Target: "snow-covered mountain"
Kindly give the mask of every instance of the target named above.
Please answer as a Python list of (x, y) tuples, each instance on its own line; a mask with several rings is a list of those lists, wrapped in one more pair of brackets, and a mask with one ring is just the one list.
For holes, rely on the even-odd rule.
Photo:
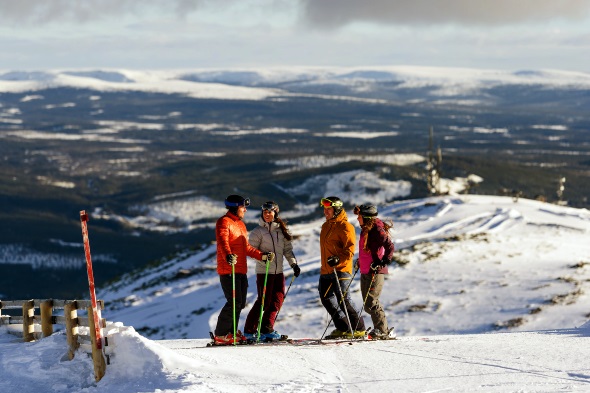
[[(389, 275), (381, 298), (390, 322), (400, 336), (434, 334), (465, 334), (512, 330), (517, 331), (569, 328), (580, 326), (589, 318), (588, 297), (590, 282), (590, 246), (587, 241), (590, 230), (590, 212), (531, 200), (488, 196), (466, 195), (403, 201), (380, 205), (380, 217), (393, 220), (398, 264)], [(122, 322), (149, 337), (158, 339), (205, 338), (213, 328), (224, 301), (215, 269), (215, 244), (193, 252), (188, 251), (157, 266), (127, 275), (123, 279), (100, 291), (99, 297), (105, 300), (107, 307), (104, 313), (108, 320)], [(317, 288), (319, 269), (319, 232), (323, 219), (318, 208), (318, 219), (292, 226), (295, 253), (302, 269), (302, 276), (292, 281), (291, 274), (285, 279), (291, 287), (275, 327), (280, 333), (292, 336), (321, 336), (329, 318), (320, 303)], [(249, 304), (242, 314), (240, 328), (254, 298), (255, 278), (251, 265)], [(358, 276), (351, 287), (353, 301), (360, 308), (361, 300)], [(247, 214), (252, 219), (259, 213), (252, 208)], [(355, 217), (349, 217), (352, 223), (359, 227)]]
[(387, 67), (295, 67), (239, 69), (204, 69), (167, 71), (149, 70), (145, 71), (118, 69), (102, 70), (0, 71), (0, 92), (22, 92), (64, 87), (102, 91), (136, 91), (181, 94), (196, 98), (231, 99), (246, 100), (277, 99), (282, 96), (314, 95), (319, 98), (338, 99), (371, 99), (400, 100), (412, 98), (447, 103), (450, 98), (467, 105), (492, 103), (487, 90), (499, 87), (521, 85), (547, 88), (589, 89), (590, 85), (590, 74), (586, 73), (555, 70), (530, 70), (508, 71), (503, 70), (406, 66), (391, 66)]

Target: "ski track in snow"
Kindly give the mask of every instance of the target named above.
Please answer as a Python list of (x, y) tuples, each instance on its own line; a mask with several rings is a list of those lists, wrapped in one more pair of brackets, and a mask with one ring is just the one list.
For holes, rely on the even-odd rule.
[[(526, 381), (527, 391), (555, 391), (561, 389), (590, 387), (590, 383), (582, 365), (583, 351), (568, 355), (569, 348), (556, 345), (565, 337), (583, 339), (585, 333), (575, 330), (520, 333), (521, 341), (514, 341), (514, 334), (492, 334), (475, 336), (405, 337), (391, 342), (357, 343), (350, 345), (311, 347), (268, 346), (259, 351), (260, 346), (237, 348), (252, 366), (248, 366), (235, 376), (240, 382), (227, 388), (247, 391), (296, 391), (300, 389), (318, 391), (393, 391), (401, 390), (413, 392), (434, 390), (471, 391), (476, 388), (494, 392), (512, 391)], [(274, 381), (261, 387), (259, 377), (259, 364), (268, 364), (266, 359), (273, 359), (271, 367)], [(222, 364), (235, 362), (236, 352), (231, 348), (215, 348), (216, 359), (223, 358)], [(205, 354), (193, 348), (189, 350), (176, 350), (190, 358), (202, 359)], [(165, 346), (175, 349), (177, 341), (162, 341)], [(553, 352), (547, 351), (547, 347), (557, 349)], [(569, 367), (561, 363), (565, 358)]]

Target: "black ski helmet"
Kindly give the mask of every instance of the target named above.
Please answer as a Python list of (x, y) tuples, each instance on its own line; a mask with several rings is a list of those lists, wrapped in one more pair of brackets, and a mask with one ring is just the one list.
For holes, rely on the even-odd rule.
[(234, 195), (229, 195), (225, 200), (225, 204), (226, 208), (230, 209), (234, 208), (237, 209), (237, 207), (242, 206), (248, 207), (250, 204), (250, 200), (251, 199), (242, 197), (243, 196), (232, 194)]
[[(329, 196), (324, 198), (320, 201), (320, 205), (324, 206), (323, 207), (333, 207), (334, 211), (334, 216), (337, 216), (343, 209), (343, 203), (339, 197), (333, 196)], [(327, 206), (327, 202), (325, 201), (330, 202), (329, 206)]]
[(261, 207), (261, 217), (263, 214), (264, 210), (268, 210), (276, 212), (275, 213), (275, 218), (279, 216), (279, 207), (277, 203), (273, 201), (266, 201)]

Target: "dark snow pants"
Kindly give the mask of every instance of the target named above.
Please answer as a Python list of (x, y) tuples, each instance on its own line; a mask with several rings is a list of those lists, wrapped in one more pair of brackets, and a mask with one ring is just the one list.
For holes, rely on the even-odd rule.
[(345, 308), (347, 310), (353, 330), (360, 331), (366, 330), (364, 322), (359, 316), (350, 298), (350, 292), (347, 290), (351, 282), (352, 277), (349, 273), (337, 271), (338, 279), (344, 299), (342, 299), (336, 278), (334, 274), (320, 275), (318, 288), (322, 305), (332, 317), (336, 328), (343, 332), (351, 331), (346, 317)]
[[(233, 323), (234, 319), (233, 306), (233, 290), (232, 277), (231, 273), (226, 275), (220, 275), (220, 282), (226, 301), (226, 302), (219, 314), (214, 334), (217, 336), (224, 336), (229, 333), (233, 333)], [(245, 307), (247, 294), (248, 282), (247, 276), (244, 274), (235, 274), (235, 315), (236, 327), (238, 325), (241, 310)]]
[(385, 313), (379, 301), (379, 297), (382, 291), (384, 280), (384, 274), (374, 274), (370, 273), (368, 274), (361, 274), (361, 290), (363, 301), (365, 300), (364, 309), (371, 317), (374, 329), (377, 329), (384, 333), (388, 333), (388, 326)]
[[(285, 286), (284, 273), (277, 274), (268, 274), (266, 288), (263, 314), (260, 333), (270, 333), (274, 331), (274, 324), (276, 316), (280, 309), (284, 299)], [(258, 326), (260, 319), (260, 313), (264, 288), (265, 274), (258, 274), (256, 279), (258, 296), (247, 316), (244, 328), (244, 333), (257, 333)]]

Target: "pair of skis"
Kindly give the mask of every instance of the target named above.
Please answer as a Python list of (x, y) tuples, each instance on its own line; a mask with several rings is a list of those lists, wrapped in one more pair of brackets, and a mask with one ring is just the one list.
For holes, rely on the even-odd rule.
[(335, 336), (329, 335), (323, 338), (326, 340), (354, 340), (365, 341), (386, 340), (395, 339), (396, 335), (393, 327), (388, 330), (387, 334), (376, 336), (373, 332), (375, 331), (370, 328), (367, 331), (363, 336), (357, 337), (350, 337), (346, 335), (341, 335)]
[[(338, 337), (332, 337), (328, 336), (323, 339), (311, 338), (290, 338), (283, 334), (280, 339), (272, 339), (256, 342), (256, 340), (248, 340), (239, 342), (238, 345), (260, 345), (264, 346), (269, 345), (292, 345), (296, 346), (315, 345), (346, 344), (344, 343), (352, 344), (358, 342), (383, 341), (388, 340), (395, 340), (396, 336), (394, 332), (394, 328), (391, 328), (386, 336), (372, 338), (370, 330), (368, 334), (361, 337), (354, 338)], [(206, 347), (217, 347), (232, 346), (231, 342), (227, 344), (220, 344), (215, 342), (213, 333), (209, 332), (212, 340)]]
[[(353, 339), (338, 339), (320, 340), (316, 338), (299, 338), (295, 339), (278, 340), (266, 341), (260, 341), (257, 345), (254, 341), (250, 343), (246, 342), (240, 343), (236, 346), (248, 346), (252, 345), (269, 346), (283, 345), (298, 346), (334, 345), (347, 344), (351, 345), (357, 343), (379, 341), (383, 341), (385, 340), (361, 338)], [(225, 344), (219, 344), (212, 342), (207, 344), (207, 347), (233, 347), (233, 343)], [(395, 338), (388, 338), (387, 340), (395, 340)]]
[(288, 339), (287, 343), (295, 345), (321, 345), (340, 344), (344, 344), (346, 343), (351, 344), (355, 343), (376, 341), (395, 340), (397, 335), (394, 332), (394, 328), (391, 328), (386, 336), (379, 338), (372, 338), (370, 331), (369, 330), (368, 334), (361, 337), (352, 338), (338, 337), (332, 337), (328, 336), (323, 339), (306, 338), (294, 339)]
[(229, 342), (226, 344), (221, 344), (216, 342), (213, 332), (209, 332), (212, 341), (207, 344), (207, 347), (216, 346), (220, 346), (243, 345), (266, 344), (271, 343), (288, 342), (288, 335), (281, 335), (280, 339), (262, 338), (259, 340), (254, 339), (250, 339), (239, 341), (234, 344), (234, 342)]

